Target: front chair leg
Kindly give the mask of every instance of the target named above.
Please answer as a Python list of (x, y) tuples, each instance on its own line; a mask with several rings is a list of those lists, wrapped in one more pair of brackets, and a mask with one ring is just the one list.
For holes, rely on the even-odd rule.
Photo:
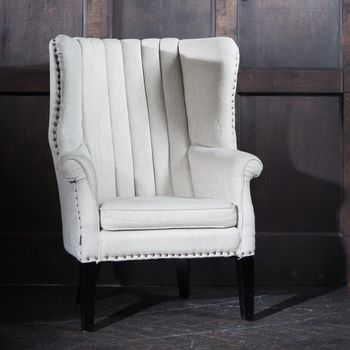
[(95, 305), (96, 287), (96, 283), (98, 271), (98, 264), (94, 262), (89, 263), (80, 263), (80, 284), (78, 288), (79, 298), (77, 298), (80, 304), (81, 310), (81, 326), (83, 331), (92, 331), (94, 324)]
[(176, 262), (177, 281), (178, 283), (179, 293), (180, 297), (184, 298), (188, 298), (189, 297), (190, 285), (190, 260), (188, 259), (177, 259)]
[(240, 259), (236, 259), (237, 280), (239, 296), (241, 318), (245, 320), (253, 320), (254, 314), (254, 256), (248, 256)]

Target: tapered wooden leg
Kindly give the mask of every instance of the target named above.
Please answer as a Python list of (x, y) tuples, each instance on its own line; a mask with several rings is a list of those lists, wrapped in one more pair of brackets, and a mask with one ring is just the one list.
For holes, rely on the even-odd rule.
[(92, 331), (94, 324), (95, 304), (96, 288), (96, 284), (98, 269), (98, 265), (94, 262), (89, 263), (80, 263), (80, 284), (78, 288), (79, 294), (78, 302), (80, 302), (81, 312), (81, 326), (83, 331)]
[(80, 304), (80, 291), (81, 287), (80, 289), (80, 283), (77, 288), (76, 296), (75, 298), (75, 302), (78, 304)]
[(188, 259), (177, 259), (176, 262), (177, 281), (178, 283), (179, 293), (180, 297), (184, 298), (188, 298), (189, 297), (190, 285), (190, 260)]
[(254, 256), (248, 256), (250, 257), (245, 257), (236, 260), (237, 276), (237, 280), (239, 296), (240, 308), (241, 318), (245, 320), (253, 320), (254, 314)]

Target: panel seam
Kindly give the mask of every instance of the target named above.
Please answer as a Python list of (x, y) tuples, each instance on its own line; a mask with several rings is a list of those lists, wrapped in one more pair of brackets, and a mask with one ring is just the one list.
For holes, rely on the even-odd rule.
[(150, 143), (151, 147), (152, 164), (154, 185), (155, 194), (157, 197), (158, 192), (157, 185), (155, 167), (154, 161), (153, 146), (152, 130), (151, 129), (150, 115), (148, 99), (147, 92), (145, 76), (145, 71), (143, 61), (143, 55), (142, 50), (143, 52), (142, 44), (142, 40), (140, 40), (140, 47), (141, 65), (142, 71), (143, 83), (145, 95), (147, 110), (147, 114), (149, 130)]
[(186, 154), (187, 160), (188, 170), (191, 184), (192, 194), (193, 198), (195, 196), (192, 175), (189, 158), (188, 154), (189, 148), (190, 147), (192, 142), (191, 142), (189, 130), (189, 125), (187, 108), (186, 99), (185, 89), (183, 76), (183, 72), (181, 59), (180, 50), (180, 40), (178, 40), (177, 47), (177, 52), (179, 63), (181, 79), (181, 82), (183, 94), (184, 108), (186, 118), (187, 132), (188, 139), (187, 150)]
[(113, 149), (113, 158), (114, 166), (115, 186), (115, 193), (116, 197), (118, 195), (117, 184), (116, 163), (115, 145), (113, 129), (112, 117), (111, 108), (111, 100), (109, 83), (108, 79), (108, 66), (106, 50), (105, 40), (102, 40), (104, 49), (105, 62), (106, 80), (107, 88), (108, 106), (110, 123), (111, 137)]
[(171, 161), (171, 150), (170, 137), (169, 128), (168, 117), (169, 119), (168, 113), (166, 100), (165, 93), (164, 79), (163, 72), (163, 68), (161, 54), (161, 43), (162, 39), (160, 39), (159, 42), (159, 60), (160, 70), (162, 89), (162, 95), (164, 103), (165, 113), (165, 117), (167, 132), (168, 150), (169, 156), (168, 161), (169, 173), (171, 181), (171, 183), (172, 193), (175, 194), (172, 166)]
[(137, 193), (136, 190), (135, 169), (134, 158), (133, 152), (134, 153), (132, 137), (131, 133), (130, 120), (129, 101), (127, 89), (127, 81), (126, 83), (127, 78), (125, 68), (124, 57), (124, 53), (123, 42), (121, 39), (121, 44), (122, 58), (123, 62), (122, 63), (124, 75), (124, 84), (126, 100), (127, 111), (128, 121), (129, 130), (130, 142), (131, 149), (132, 163), (133, 178), (134, 190), (134, 195), (135, 197)]

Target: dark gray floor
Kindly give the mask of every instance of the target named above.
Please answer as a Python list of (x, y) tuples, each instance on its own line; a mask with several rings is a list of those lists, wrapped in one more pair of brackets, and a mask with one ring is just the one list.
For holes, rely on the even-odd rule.
[(175, 287), (98, 288), (97, 316), (96, 333), (84, 333), (80, 331), (79, 316), (79, 307), (73, 303), (75, 289), (68, 287), (1, 287), (0, 292), (0, 349), (85, 349), (262, 349), (350, 349), (350, 289), (345, 287), (338, 289), (310, 288), (270, 289), (258, 289), (256, 293), (256, 316), (253, 322), (240, 321), (237, 294), (235, 288), (225, 287), (193, 287), (190, 299), (182, 300), (177, 297), (177, 291)]

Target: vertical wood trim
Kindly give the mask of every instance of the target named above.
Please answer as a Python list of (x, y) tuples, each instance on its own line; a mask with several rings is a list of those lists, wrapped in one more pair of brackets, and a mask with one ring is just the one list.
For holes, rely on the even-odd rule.
[[(350, 0), (343, 0), (342, 5), (342, 51), (343, 73), (344, 88), (343, 99), (343, 172), (343, 190), (344, 196), (342, 212), (342, 231), (345, 236), (350, 236), (350, 92), (350, 73), (349, 69), (350, 61)], [(347, 248), (348, 261), (350, 253), (349, 246)]]
[(237, 43), (237, 26), (238, 22), (237, 15), (238, 11), (237, 10), (237, 0), (216, 0), (215, 10), (216, 14), (216, 18), (215, 25), (216, 36), (227, 36), (233, 38)]
[(341, 221), (342, 225), (341, 230), (344, 236), (344, 247), (346, 256), (347, 278), (348, 283), (350, 286), (350, 92), (350, 37), (350, 0), (342, 0), (342, 25), (341, 29), (342, 41), (342, 54), (343, 76), (343, 135), (343, 204), (341, 212)]
[[(344, 235), (350, 236), (350, 93), (344, 93), (343, 96), (343, 143), (344, 141), (343, 149), (344, 173), (343, 177), (344, 185), (344, 201), (342, 211), (342, 230)], [(347, 253), (350, 254), (350, 251)]]
[(343, 0), (342, 11), (342, 56), (343, 66), (345, 67), (350, 65), (350, 0)]
[(111, 13), (112, 13), (111, 8), (112, 4), (110, 0), (84, 0), (84, 7), (83, 32), (85, 37), (110, 38), (112, 32), (111, 27), (112, 23), (111, 18), (112, 18)]

